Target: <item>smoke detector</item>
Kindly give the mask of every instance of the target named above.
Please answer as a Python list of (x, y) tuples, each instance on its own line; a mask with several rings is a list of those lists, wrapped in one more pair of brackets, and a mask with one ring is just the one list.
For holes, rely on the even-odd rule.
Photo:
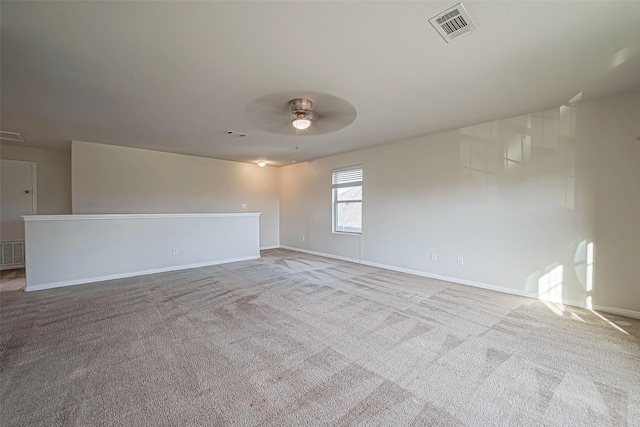
[(24, 142), (26, 141), (23, 135), (19, 133), (13, 132), (4, 131), (0, 131), (0, 139), (5, 140), (17, 142)]
[(429, 21), (446, 42), (448, 43), (460, 37), (477, 30), (475, 25), (464, 7), (460, 2), (454, 6), (429, 19)]

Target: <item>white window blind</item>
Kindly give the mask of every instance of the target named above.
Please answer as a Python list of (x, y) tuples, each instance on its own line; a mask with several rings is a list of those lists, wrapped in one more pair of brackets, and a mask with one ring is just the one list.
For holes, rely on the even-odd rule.
[(333, 218), (333, 232), (339, 232), (360, 234), (362, 231), (362, 191), (363, 171), (362, 167), (355, 167), (346, 169), (332, 171)]
[(357, 169), (353, 169), (336, 171), (332, 172), (332, 183), (334, 187), (339, 187), (346, 186), (345, 184), (353, 185), (355, 183), (362, 182), (363, 174), (362, 167)]

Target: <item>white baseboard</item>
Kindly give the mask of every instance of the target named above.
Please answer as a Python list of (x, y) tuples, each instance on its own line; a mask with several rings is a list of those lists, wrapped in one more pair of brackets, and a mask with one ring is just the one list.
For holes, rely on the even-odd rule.
[[(417, 270), (410, 269), (383, 264), (349, 258), (318, 252), (291, 247), (284, 246), (280, 246), (281, 248), (310, 254), (320, 256), (358, 263), (364, 265), (415, 275), (428, 278), (450, 282), (493, 291), (540, 300), (537, 294), (521, 290), (454, 277), (435, 274)], [(632, 318), (640, 319), (640, 311), (636, 311), (607, 306), (593, 305), (592, 310), (624, 316)], [(562, 304), (588, 309), (586, 302), (580, 301), (563, 299)]]
[(17, 269), (24, 268), (25, 266), (25, 264), (11, 264), (13, 265), (8, 265), (0, 266), (0, 271), (5, 270)]
[(448, 276), (441, 275), (410, 269), (366, 261), (360, 262), (364, 265), (396, 271), (428, 278), (450, 282), (498, 292), (506, 293), (526, 297), (534, 297), (534, 294), (525, 291), (503, 287), (495, 285)]
[(280, 248), (298, 252), (300, 252), (323, 257), (335, 259), (345, 261), (356, 263), (360, 263), (360, 260), (352, 258), (344, 257), (336, 255), (325, 253), (307, 250), (293, 247), (283, 246), (281, 244)]
[(199, 263), (184, 265), (159, 268), (141, 271), (102, 276), (55, 282), (27, 286), (25, 291), (35, 291), (55, 288), (69, 286), (98, 282), (138, 276), (152, 274), (189, 269), (242, 261), (251, 260), (260, 258), (260, 256), (249, 256), (243, 257)]
[[(409, 269), (365, 261), (362, 261), (361, 264), (415, 275), (474, 287), (498, 292), (530, 298), (545, 301), (539, 298), (538, 294), (521, 290), (464, 279), (449, 276), (445, 276)], [(620, 315), (633, 318), (640, 319), (640, 312), (636, 311), (605, 306), (597, 305), (593, 305), (591, 309), (597, 311)], [(563, 299), (562, 304), (589, 309), (584, 301)]]
[(272, 246), (268, 246), (260, 247), (261, 252), (262, 250), (277, 249), (281, 247), (278, 245), (270, 245)]
[(622, 309), (614, 307), (610, 307), (597, 305), (595, 305), (591, 308), (594, 310), (618, 315), (638, 319), (640, 319), (640, 312), (626, 309)]

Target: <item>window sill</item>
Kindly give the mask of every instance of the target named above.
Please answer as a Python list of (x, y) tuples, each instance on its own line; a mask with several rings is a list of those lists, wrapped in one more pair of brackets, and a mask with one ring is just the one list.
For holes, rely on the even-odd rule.
[(362, 234), (362, 232), (352, 232), (336, 231), (332, 231), (332, 234), (349, 235), (361, 236)]

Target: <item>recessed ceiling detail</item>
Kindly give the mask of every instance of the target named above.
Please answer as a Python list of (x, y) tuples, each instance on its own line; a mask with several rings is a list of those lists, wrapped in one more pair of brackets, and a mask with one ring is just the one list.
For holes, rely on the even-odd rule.
[(477, 29), (463, 5), (460, 3), (444, 11), (430, 19), (429, 21), (447, 43), (457, 38), (477, 30)]
[[(245, 108), (245, 117), (250, 124), (263, 131), (275, 134), (297, 136), (310, 136), (328, 134), (345, 128), (353, 123), (357, 115), (356, 109), (348, 102), (335, 96), (323, 93), (304, 91), (279, 93), (263, 96), (253, 101)], [(292, 121), (296, 119), (309, 119), (313, 123), (305, 129), (295, 128)]]
[[(71, 140), (109, 144), (251, 163), (268, 158), (268, 166), (282, 166), (311, 160), (538, 111), (568, 103), (575, 94), (583, 90), (582, 102), (640, 90), (640, 1), (569, 2), (452, 0), (445, 2), (422, 1), (352, 2), (243, 2), (239, 1), (177, 2), (43, 2), (1, 1), (2, 40), (0, 129), (24, 134), (25, 142), (1, 139), (0, 143), (69, 150)], [(310, 99), (318, 116), (306, 131), (293, 129), (289, 101), (296, 99)], [(469, 29), (444, 31), (443, 24), (476, 24), (479, 30), (445, 45), (428, 22), (431, 17), (444, 36), (453, 37)], [(324, 97), (327, 93), (339, 98), (345, 110)], [(458, 2), (457, 13), (445, 17)], [(226, 130), (246, 135), (225, 134)]]

